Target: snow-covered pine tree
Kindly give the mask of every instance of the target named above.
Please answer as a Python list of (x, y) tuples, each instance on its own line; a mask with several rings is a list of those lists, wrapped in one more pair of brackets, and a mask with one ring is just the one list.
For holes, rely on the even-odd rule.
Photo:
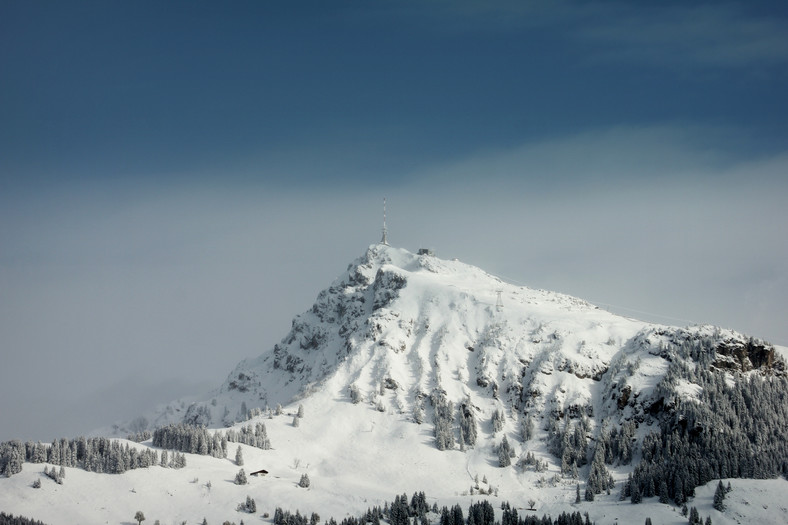
[(696, 507), (694, 506), (690, 508), (689, 517), (689, 524), (692, 525), (701, 525), (702, 523), (699, 513)]
[(247, 495), (245, 504), (246, 512), (251, 513), (256, 513), (257, 511), (256, 503), (254, 499)]
[(309, 478), (307, 474), (305, 472), (301, 477), (298, 486), (302, 488), (307, 488), (309, 487), (311, 483)]
[(458, 408), (458, 414), (457, 416), (461, 434), (464, 440), (465, 445), (472, 447), (476, 444), (478, 429), (473, 406), (469, 396), (465, 402), (461, 403)]
[(717, 510), (721, 512), (725, 510), (725, 505), (724, 501), (726, 493), (726, 490), (721, 479), (716, 488), (713, 499), (713, 507)]
[(591, 488), (589, 484), (586, 484), (585, 496), (585, 500), (591, 502), (593, 502), (595, 498), (595, 494), (593, 490)]
[(418, 424), (422, 424), (424, 420), (424, 409), (420, 403), (416, 403), (413, 412), (413, 416), (414, 422)]
[(533, 437), (534, 429), (534, 425), (532, 417), (528, 415), (521, 421), (521, 437), (524, 443), (529, 440)]
[(352, 403), (356, 404), (361, 403), (362, 395), (358, 387), (354, 384), (349, 386), (349, 395)]
[(491, 421), (493, 432), (494, 434), (502, 430), (505, 420), (505, 415), (502, 409), (496, 409), (492, 415)]
[(438, 450), (450, 450), (454, 448), (455, 444), (454, 432), (452, 423), (454, 407), (452, 401), (446, 401), (445, 396), (439, 392), (434, 392), (430, 397), (434, 410), (434, 433)]
[(235, 477), (234, 482), (237, 485), (244, 485), (248, 483), (248, 481), (245, 472), (243, 468), (241, 468), (238, 472)]
[(501, 443), (498, 447), (498, 462), (500, 467), (507, 467), (511, 465), (511, 448), (507, 439), (506, 436), (504, 436)]

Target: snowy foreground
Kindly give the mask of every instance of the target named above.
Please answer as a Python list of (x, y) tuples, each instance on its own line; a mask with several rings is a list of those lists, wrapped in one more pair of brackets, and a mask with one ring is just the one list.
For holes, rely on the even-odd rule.
[[(430, 446), (433, 440), (430, 425), (418, 425), (367, 406), (338, 403), (330, 414), (323, 409), (331, 400), (314, 396), (304, 404), (305, 414), (298, 427), (292, 426), (294, 407), (274, 419), (259, 418), (265, 423), (273, 446), (269, 451), (242, 445), (246, 473), (261, 469), (269, 470), (267, 477), (250, 477), (248, 485), (238, 486), (233, 481), (239, 469), (234, 460), (187, 454), (187, 467), (177, 470), (157, 466), (115, 474), (98, 474), (68, 467), (62, 486), (43, 475), (44, 464), (25, 463), (22, 472), (9, 478), (0, 478), (0, 511), (33, 517), (51, 525), (83, 523), (132, 523), (136, 510), (144, 511), (148, 525), (159, 519), (162, 524), (201, 523), (220, 524), (224, 522), (271, 523), (276, 506), (306, 515), (317, 512), (323, 521), (358, 515), (370, 507), (392, 501), (397, 494), (425, 491), (430, 504), (450, 506), (458, 502), (465, 510), (470, 503), (487, 498), (500, 513), (500, 502), (508, 501), (524, 515), (530, 499), (536, 500), (536, 514), (556, 516), (562, 512), (586, 511), (597, 524), (629, 523), (641, 524), (650, 516), (653, 523), (680, 524), (688, 521), (675, 506), (657, 503), (657, 498), (648, 498), (638, 505), (619, 501), (618, 489), (591, 502), (575, 503), (576, 481), (568, 479), (550, 482), (557, 470), (553, 465), (547, 473), (498, 468), (489, 449), (441, 452)], [(727, 508), (722, 514), (711, 507), (716, 482), (700, 488), (689, 506), (697, 507), (702, 518), (711, 517), (714, 524), (763, 523), (783, 524), (788, 520), (788, 481), (731, 479), (732, 490), (726, 499)], [(499, 496), (468, 494), (477, 474), (482, 488), (497, 487)], [(252, 515), (235, 510), (249, 496), (255, 499), (258, 513)], [(299, 478), (306, 472), (312, 483), (308, 489), (298, 487)], [(228, 456), (233, 457), (237, 445), (231, 442)], [(614, 472), (618, 479), (626, 478), (626, 471)], [(32, 488), (35, 480), (41, 480), (41, 489)], [(548, 454), (535, 448), (536, 456)]]

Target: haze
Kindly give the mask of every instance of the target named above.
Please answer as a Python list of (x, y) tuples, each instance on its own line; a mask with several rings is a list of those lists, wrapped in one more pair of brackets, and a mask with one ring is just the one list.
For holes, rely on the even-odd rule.
[(318, 293), (380, 237), (383, 196), (388, 200), (389, 242), (412, 250), (431, 246), (440, 257), (458, 258), (518, 284), (570, 293), (625, 315), (668, 324), (712, 323), (788, 345), (788, 247), (785, 242), (788, 159), (788, 15), (783, 3), (650, 3), (491, 2), (313, 2), (212, 4), (200, 2), (0, 2), (0, 439), (50, 439), (81, 434), (183, 395), (217, 387), (239, 360), (265, 351), (287, 333), (292, 316), (309, 308)]

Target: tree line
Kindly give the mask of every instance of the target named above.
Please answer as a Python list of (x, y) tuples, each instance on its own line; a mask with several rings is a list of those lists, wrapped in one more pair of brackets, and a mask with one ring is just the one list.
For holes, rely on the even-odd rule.
[[(747, 478), (762, 479), (788, 475), (788, 403), (788, 378), (778, 375), (772, 376), (736, 374), (734, 382), (728, 383), (725, 372), (710, 366), (714, 359), (714, 348), (704, 339), (669, 350), (670, 364), (668, 372), (654, 390), (671, 408), (660, 413), (660, 431), (647, 434), (640, 445), (641, 459), (622, 488), (622, 497), (637, 502), (643, 497), (658, 496), (663, 503), (671, 499), (681, 506), (694, 494), (694, 489), (715, 479), (730, 478)], [(683, 380), (700, 386), (699, 401), (683, 399), (676, 392), (675, 386)]]
[[(429, 525), (431, 522), (427, 514), (437, 515), (437, 525), (592, 525), (588, 513), (572, 512), (563, 512), (555, 518), (545, 515), (540, 517), (535, 514), (518, 514), (517, 510), (507, 502), (501, 503), (502, 515), (501, 521), (496, 521), (494, 507), (486, 500), (472, 503), (465, 513), (459, 504), (450, 507), (444, 506), (439, 509), (437, 504), (429, 505), (424, 492), (415, 492), (410, 499), (405, 493), (396, 496), (392, 502), (386, 502), (383, 508), (376, 506), (369, 508), (359, 517), (344, 517), (339, 523), (332, 517), (325, 521), (325, 525), (380, 525), (381, 520), (386, 520), (391, 525)], [(273, 525), (319, 525), (320, 517), (317, 513), (303, 514), (298, 510), (293, 513), (277, 506), (273, 518)]]
[[(118, 441), (100, 437), (85, 438), (85, 437), (68, 440), (64, 439), (55, 440), (49, 445), (30, 442), (23, 443), (17, 440), (0, 443), (0, 473), (10, 476), (21, 471), (23, 462), (38, 463), (46, 463), (60, 466), (78, 468), (91, 472), (104, 473), (122, 473), (129, 470), (160, 464), (157, 452), (148, 448), (140, 450)], [(175, 463), (166, 465), (177, 468), (185, 465), (185, 456), (181, 462), (179, 457)]]
[(264, 423), (257, 423), (254, 427), (247, 425), (238, 430), (229, 429), (224, 432), (218, 431), (212, 433), (202, 426), (179, 423), (157, 428), (152, 435), (152, 444), (156, 447), (203, 455), (210, 455), (214, 457), (223, 458), (227, 457), (228, 442), (240, 443), (266, 450), (271, 448), (270, 440), (267, 435), (267, 431)]

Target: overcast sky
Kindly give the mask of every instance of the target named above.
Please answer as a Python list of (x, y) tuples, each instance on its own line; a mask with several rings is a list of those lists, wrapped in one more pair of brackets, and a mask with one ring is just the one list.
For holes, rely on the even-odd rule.
[(382, 198), (388, 198), (389, 242), (405, 248), (433, 247), (440, 257), (456, 257), (516, 283), (572, 294), (634, 317), (671, 324), (712, 323), (788, 345), (788, 5), (784, 2), (467, 2), (463, 1), (363, 2), (49, 2), (0, 1), (0, 440), (74, 436), (183, 395), (217, 387), (239, 360), (266, 351), (288, 332), (291, 317), (309, 308), (317, 294), (380, 237)]

